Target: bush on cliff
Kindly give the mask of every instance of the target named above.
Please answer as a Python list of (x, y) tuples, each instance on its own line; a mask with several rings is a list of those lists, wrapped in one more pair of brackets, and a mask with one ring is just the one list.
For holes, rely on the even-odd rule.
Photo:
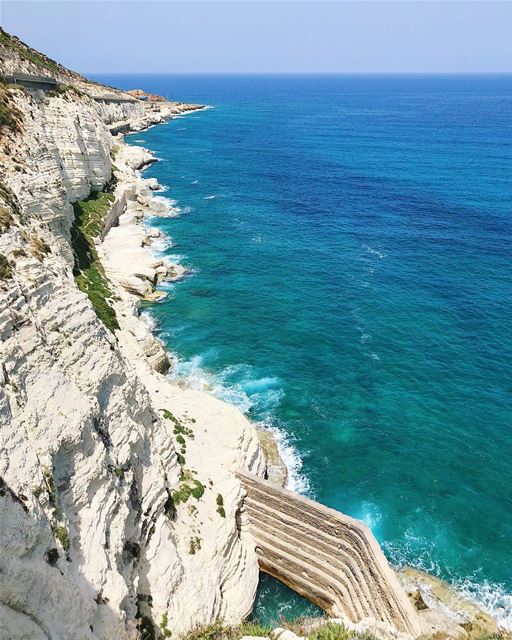
[(110, 331), (114, 332), (119, 326), (115, 312), (109, 301), (112, 297), (112, 292), (96, 250), (94, 240), (102, 231), (105, 217), (109, 210), (114, 199), (112, 193), (98, 192), (92, 194), (88, 199), (74, 203), (75, 220), (71, 232), (71, 242), (75, 257), (75, 266), (74, 271), (75, 279), (80, 290), (87, 294), (98, 317)]
[(12, 276), (12, 268), (7, 259), (3, 254), (0, 254), (0, 280), (9, 280)]
[(225, 626), (220, 620), (212, 624), (198, 627), (182, 636), (181, 640), (238, 640), (244, 636), (254, 636), (267, 637), (272, 629), (270, 626), (263, 625), (257, 622), (244, 622), (235, 626)]
[(19, 131), (23, 117), (21, 112), (11, 103), (11, 97), (8, 89), (4, 85), (0, 85), (0, 131), (9, 130), (15, 133)]

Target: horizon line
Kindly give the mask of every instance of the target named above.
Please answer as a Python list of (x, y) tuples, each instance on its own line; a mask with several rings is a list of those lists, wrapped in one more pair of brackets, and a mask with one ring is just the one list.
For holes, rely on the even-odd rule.
[(145, 76), (151, 75), (168, 76), (182, 75), (223, 76), (229, 75), (232, 76), (477, 76), (496, 75), (505, 76), (512, 75), (512, 70), (506, 71), (353, 71), (334, 72), (324, 71), (310, 71), (306, 72), (298, 71), (281, 71), (277, 72), (267, 71), (172, 71), (162, 72), (154, 71), (142, 72), (138, 71), (134, 72), (130, 71), (83, 71), (78, 73), (85, 76), (92, 75)]

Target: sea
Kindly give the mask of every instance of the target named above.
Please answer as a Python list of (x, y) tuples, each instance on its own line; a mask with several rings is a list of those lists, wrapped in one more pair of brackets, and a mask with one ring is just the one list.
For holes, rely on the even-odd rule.
[[(512, 629), (512, 75), (271, 76), (102, 75), (94, 78), (123, 89), (140, 88), (172, 99), (205, 104), (209, 108), (127, 136), (128, 142), (149, 147), (160, 160), (144, 172), (165, 187), (156, 197), (170, 200), (178, 215), (150, 221), (167, 235), (158, 251), (190, 268), (190, 276), (178, 283), (163, 285), (169, 296), (143, 310), (177, 360), (171, 375), (237, 405), (253, 421), (275, 432), (290, 472), (290, 488), (362, 520), (370, 527), (391, 563), (417, 567), (445, 579)], [(253, 615), (264, 622), (316, 612), (316, 608), (268, 576), (262, 577)]]

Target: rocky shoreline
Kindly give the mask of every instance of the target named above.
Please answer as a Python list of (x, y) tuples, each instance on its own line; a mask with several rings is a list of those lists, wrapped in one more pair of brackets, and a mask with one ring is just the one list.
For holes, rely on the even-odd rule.
[[(98, 248), (107, 276), (116, 285), (117, 295), (121, 302), (120, 317), (138, 315), (141, 300), (153, 302), (165, 297), (165, 292), (157, 288), (158, 284), (165, 282), (175, 282), (187, 276), (189, 272), (183, 265), (158, 257), (154, 250), (155, 243), (166, 239), (160, 230), (146, 226), (148, 217), (174, 217), (180, 214), (169, 201), (155, 196), (162, 188), (155, 179), (144, 178), (141, 173), (143, 169), (158, 160), (144, 147), (128, 144), (124, 141), (122, 133), (117, 133), (114, 145), (116, 189), (113, 208), (114, 215), (108, 222)], [(166, 373), (171, 366), (173, 355), (167, 352), (160, 340), (153, 335), (151, 326), (140, 317), (137, 329), (132, 327), (143, 347), (144, 353), (157, 373)], [(288, 469), (280, 454), (277, 442), (271, 430), (255, 428), (266, 460), (266, 477), (282, 486), (286, 486), (288, 479)], [(200, 105), (183, 104), (178, 113), (184, 114), (208, 108)], [(129, 131), (143, 130), (158, 123), (129, 123)], [(176, 112), (169, 113), (163, 104), (162, 121), (169, 120)], [(121, 207), (115, 205), (122, 202)]]

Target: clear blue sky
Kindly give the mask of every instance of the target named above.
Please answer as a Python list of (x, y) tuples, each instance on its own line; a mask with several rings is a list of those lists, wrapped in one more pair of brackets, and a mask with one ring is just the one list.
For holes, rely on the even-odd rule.
[(448, 0), (434, 1), (341, 0), (300, 2), (292, 0), (185, 0), (138, 1), (66, 0), (0, 0), (2, 26), (36, 48), (76, 70), (83, 72), (171, 73), (180, 72), (357, 72), (512, 72), (512, 2)]

